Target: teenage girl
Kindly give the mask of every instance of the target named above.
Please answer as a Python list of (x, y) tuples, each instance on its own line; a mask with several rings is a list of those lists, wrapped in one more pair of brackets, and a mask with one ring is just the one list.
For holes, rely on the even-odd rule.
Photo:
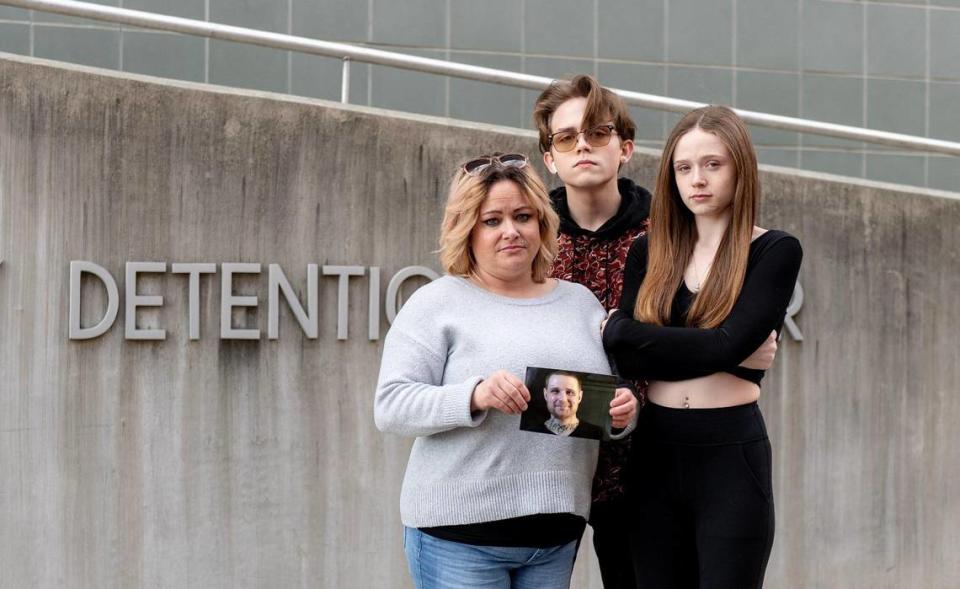
[(757, 401), (764, 372), (737, 366), (775, 330), (780, 330), (799, 270), (803, 253), (797, 239), (782, 231), (761, 229), (756, 224), (760, 193), (756, 157), (745, 125), (730, 108), (711, 106), (691, 111), (679, 121), (665, 144), (652, 205), (650, 233), (636, 241), (628, 254), (620, 309), (612, 312), (604, 328), (604, 343), (624, 377), (650, 380), (647, 406), (641, 414), (630, 462), (633, 476), (628, 485), (628, 500), (634, 511), (630, 541), (638, 586), (648, 589), (722, 588), (739, 589), (761, 587), (774, 536), (774, 515), (771, 476), (771, 449)]

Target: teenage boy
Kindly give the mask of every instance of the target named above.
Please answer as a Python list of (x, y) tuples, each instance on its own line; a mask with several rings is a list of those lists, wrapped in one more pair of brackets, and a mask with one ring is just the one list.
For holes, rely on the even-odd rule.
[[(618, 178), (619, 168), (631, 158), (634, 148), (635, 125), (621, 99), (590, 76), (579, 75), (569, 80), (557, 80), (538, 97), (533, 114), (539, 134), (539, 145), (547, 169), (558, 176), (564, 185), (550, 192), (552, 203), (560, 218), (559, 250), (551, 276), (588, 286), (607, 311), (617, 307), (621, 296), (624, 264), (631, 243), (646, 231), (651, 201), (650, 193), (627, 178)], [(590, 519), (603, 583), (606, 589), (636, 588), (627, 537), (629, 525), (621, 473), (629, 453), (629, 437), (623, 441), (601, 442), (599, 459), (593, 485), (593, 502)], [(771, 338), (743, 364), (751, 367), (770, 368), (776, 348), (775, 340)]]

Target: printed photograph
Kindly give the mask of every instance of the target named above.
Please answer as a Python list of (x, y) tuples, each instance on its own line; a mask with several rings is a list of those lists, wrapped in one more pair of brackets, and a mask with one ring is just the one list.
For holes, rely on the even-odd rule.
[(609, 439), (610, 429), (609, 405), (614, 396), (617, 381), (614, 376), (551, 368), (527, 367), (525, 377), (525, 384), (530, 391), (531, 399), (527, 409), (521, 416), (520, 430), (558, 436), (597, 439)]

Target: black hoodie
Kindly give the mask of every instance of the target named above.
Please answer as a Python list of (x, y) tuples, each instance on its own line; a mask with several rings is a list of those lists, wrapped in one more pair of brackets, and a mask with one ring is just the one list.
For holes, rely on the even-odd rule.
[[(551, 201), (560, 218), (560, 227), (558, 255), (553, 265), (551, 276), (581, 284), (589, 288), (607, 310), (618, 307), (623, 285), (623, 272), (628, 251), (635, 239), (646, 232), (651, 200), (650, 192), (626, 178), (619, 178), (618, 185), (622, 201), (616, 214), (595, 232), (581, 228), (570, 216), (565, 187), (560, 187), (550, 193)], [(626, 462), (630, 444), (628, 440), (601, 443), (597, 468), (593, 483), (593, 502), (602, 503), (623, 497), (624, 490), (621, 472)]]
[(582, 284), (590, 288), (607, 310), (618, 306), (622, 287), (622, 276), (627, 253), (634, 240), (646, 230), (649, 214), (651, 199), (650, 193), (627, 178), (618, 178), (618, 186), (621, 197), (621, 203), (615, 215), (594, 232), (581, 228), (570, 216), (565, 187), (560, 187), (550, 192), (551, 202), (560, 217), (559, 251), (551, 276)]

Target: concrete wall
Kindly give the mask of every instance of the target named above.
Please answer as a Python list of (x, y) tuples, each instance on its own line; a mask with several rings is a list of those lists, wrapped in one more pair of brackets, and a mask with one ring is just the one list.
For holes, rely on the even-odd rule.
[[(410, 441), (377, 433), (372, 423), (372, 398), (381, 340), (368, 339), (369, 266), (381, 267), (380, 302), (390, 277), (406, 265), (431, 265), (447, 178), (459, 160), (494, 148), (537, 152), (529, 133), (263, 94), (151, 80), (4, 55), (0, 60), (0, 464), (0, 587), (409, 587), (402, 555), (397, 495)], [(805, 243), (804, 306), (796, 318), (805, 340), (783, 342), (777, 365), (765, 381), (763, 405), (773, 439), (778, 532), (768, 576), (770, 587), (953, 587), (960, 576), (960, 407), (957, 403), (959, 310), (952, 303), (960, 286), (960, 199), (945, 193), (923, 193), (780, 170), (764, 172), (763, 225), (791, 230)], [(308, 264), (363, 266), (365, 275), (349, 279), (349, 338), (337, 340), (338, 278), (319, 277), (320, 337), (308, 340), (285, 305), (281, 307), (279, 340), (267, 340), (267, 264), (280, 264), (301, 298), (305, 298)], [(118, 281), (121, 307), (113, 329), (95, 340), (68, 340), (69, 270), (71, 260), (89, 260), (106, 268)], [(235, 293), (260, 296), (260, 308), (234, 311), (233, 325), (264, 330), (259, 341), (220, 340), (221, 263), (261, 262), (264, 274), (236, 277)], [(164, 307), (139, 309), (137, 327), (167, 329), (164, 342), (124, 339), (125, 262), (167, 262), (167, 273), (141, 275), (137, 294), (164, 296)], [(215, 262), (218, 272), (200, 279), (200, 339), (188, 339), (187, 278), (168, 272), (173, 262)], [(83, 326), (96, 322), (106, 304), (102, 286), (89, 278), (83, 282)], [(574, 583), (579, 587), (600, 587), (586, 542)], [(626, 172), (649, 186), (656, 157), (640, 153)], [(381, 305), (380, 332), (388, 329)]]

